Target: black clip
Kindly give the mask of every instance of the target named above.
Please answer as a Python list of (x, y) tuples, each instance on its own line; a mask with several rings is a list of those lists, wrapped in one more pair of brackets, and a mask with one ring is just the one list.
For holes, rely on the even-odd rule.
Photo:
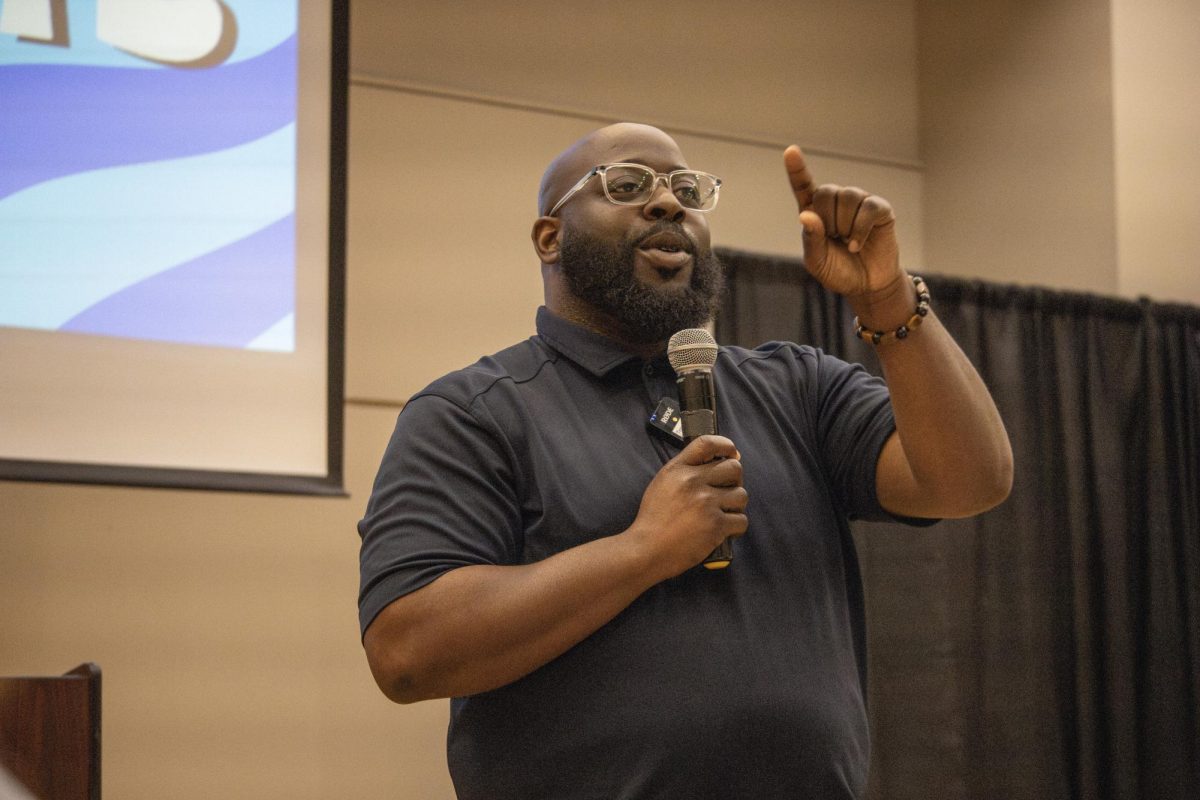
[(683, 439), (681, 417), (678, 400), (670, 398), (662, 398), (646, 423), (650, 429), (668, 441), (678, 446), (683, 444)]

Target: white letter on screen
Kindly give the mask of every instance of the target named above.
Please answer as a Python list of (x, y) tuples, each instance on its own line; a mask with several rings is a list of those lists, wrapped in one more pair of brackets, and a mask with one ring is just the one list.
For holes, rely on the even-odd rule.
[(8, 34), (31, 39), (46, 40), (54, 40), (54, 31), (52, 15), (51, 0), (5, 0), (0, 6), (0, 33)]
[(97, 38), (142, 59), (169, 65), (193, 67), (212, 66), (225, 60), (233, 48), (237, 33), (233, 14), (221, 0), (97, 0)]

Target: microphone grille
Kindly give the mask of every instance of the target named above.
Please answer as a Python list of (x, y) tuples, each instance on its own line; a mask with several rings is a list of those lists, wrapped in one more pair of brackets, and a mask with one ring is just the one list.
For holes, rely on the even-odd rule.
[(670, 338), (667, 349), (669, 362), (677, 374), (690, 370), (711, 368), (717, 360), (718, 347), (713, 337), (707, 330), (700, 328), (680, 330)]

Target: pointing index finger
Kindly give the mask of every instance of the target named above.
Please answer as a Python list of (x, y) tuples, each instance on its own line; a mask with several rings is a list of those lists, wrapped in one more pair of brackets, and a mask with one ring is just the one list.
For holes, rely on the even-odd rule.
[(809, 170), (804, 156), (800, 148), (793, 144), (786, 148), (784, 152), (784, 163), (790, 184), (800, 210), (803, 211), (811, 207), (815, 191), (814, 180)]

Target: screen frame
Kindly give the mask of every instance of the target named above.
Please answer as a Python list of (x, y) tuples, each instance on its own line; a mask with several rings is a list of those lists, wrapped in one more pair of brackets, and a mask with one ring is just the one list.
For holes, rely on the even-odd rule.
[(343, 469), (344, 423), (346, 251), (349, 49), (349, 0), (328, 0), (330, 14), (329, 95), (327, 303), (326, 314), (326, 471), (323, 475), (170, 468), (113, 464), (0, 458), (0, 480), (132, 486), (141, 487), (294, 494), (345, 497)]

